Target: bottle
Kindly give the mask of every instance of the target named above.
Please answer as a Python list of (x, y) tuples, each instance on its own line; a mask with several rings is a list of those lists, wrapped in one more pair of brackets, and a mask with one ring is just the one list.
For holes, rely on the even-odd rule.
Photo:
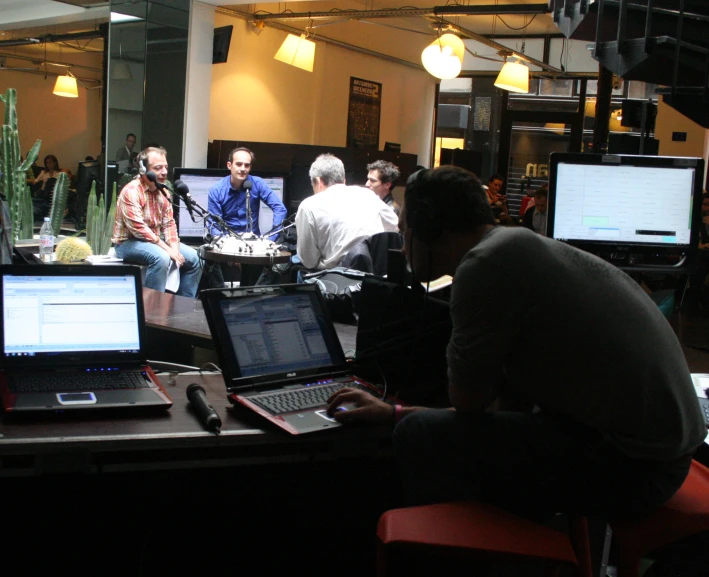
[(44, 222), (40, 230), (40, 247), (39, 249), (40, 259), (46, 262), (50, 262), (54, 251), (54, 239), (55, 241), (54, 233), (51, 226), (51, 222), (49, 217), (45, 217)]

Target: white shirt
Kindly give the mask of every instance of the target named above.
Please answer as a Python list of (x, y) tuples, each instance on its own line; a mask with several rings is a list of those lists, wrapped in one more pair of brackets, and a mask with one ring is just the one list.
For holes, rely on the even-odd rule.
[(350, 249), (361, 240), (378, 233), (398, 231), (398, 218), (393, 210), (369, 189), (358, 186), (347, 186), (343, 184), (336, 184), (302, 201), (296, 216), (296, 225), (298, 237), (297, 252), (304, 266), (310, 269), (326, 269), (335, 267)]

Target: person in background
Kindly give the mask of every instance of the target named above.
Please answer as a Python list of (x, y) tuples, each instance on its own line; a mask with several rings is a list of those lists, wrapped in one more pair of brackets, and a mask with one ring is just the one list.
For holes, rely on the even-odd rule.
[(397, 166), (390, 162), (379, 160), (367, 165), (368, 174), (367, 177), (366, 187), (370, 189), (384, 202), (393, 209), (398, 218), (400, 212), (400, 207), (393, 197), (392, 190), (396, 181), (400, 177), (400, 172)]
[[(400, 223), (405, 239), (405, 252), (417, 281), (426, 282), (448, 273), (454, 277), (450, 306), (452, 332), (447, 351), (450, 410), (392, 406), (362, 391), (344, 388), (331, 397), (327, 412), (343, 423), (362, 421), (396, 424), (392, 447), (412, 504), (478, 499), (534, 519), (545, 519), (559, 512), (615, 518), (645, 514), (668, 500), (685, 481), (695, 451), (704, 441), (707, 431), (684, 354), (675, 333), (655, 303), (629, 275), (593, 255), (521, 228), (495, 226), (492, 212), (478, 178), (463, 169), (447, 166), (414, 174), (407, 185)], [(342, 404), (354, 402), (358, 407), (343, 411), (335, 410)], [(504, 309), (489, 305), (496, 300), (506, 303)], [(517, 409), (503, 402), (517, 400)]]
[(487, 186), (482, 187), (487, 192), (488, 201), (492, 209), (496, 220), (501, 224), (505, 225), (513, 223), (507, 207), (507, 196), (500, 193), (504, 184), (504, 179), (500, 174), (496, 173), (489, 177)]
[(322, 270), (335, 267), (357, 242), (380, 232), (398, 232), (398, 220), (394, 211), (369, 189), (358, 186), (346, 186), (345, 181), (345, 168), (341, 160), (330, 154), (324, 154), (317, 157), (311, 166), (309, 173), (314, 194), (301, 202), (296, 216), (297, 242), (297, 256), (305, 268)]
[(115, 161), (118, 162), (122, 161), (129, 160), (137, 139), (134, 133), (127, 133), (125, 140), (124, 145), (117, 150), (115, 157)]
[(523, 226), (543, 236), (546, 236), (548, 190), (545, 185), (535, 191), (534, 196), (535, 203), (533, 207), (528, 208), (523, 217), (522, 222)]
[(59, 165), (57, 157), (53, 155), (47, 155), (44, 159), (44, 168), (31, 183), (33, 210), (33, 217), (35, 221), (39, 221), (49, 214), (52, 197), (57, 178), (61, 172), (66, 173), (69, 180), (69, 185), (71, 186), (72, 173), (67, 169), (62, 169)]
[[(198, 253), (192, 248), (180, 243), (173, 215), (171, 195), (166, 187), (161, 190), (167, 178), (168, 167), (165, 148), (151, 147), (140, 152), (139, 161), (144, 165), (140, 175), (124, 186), (118, 198), (115, 223), (112, 241), (115, 245), (115, 255), (127, 262), (148, 266), (145, 286), (165, 293), (169, 266), (171, 260), (179, 267), (180, 281), (176, 294), (193, 298), (197, 296), (199, 282), (202, 274)], [(157, 184), (146, 178), (147, 171), (151, 171), (156, 175)]]

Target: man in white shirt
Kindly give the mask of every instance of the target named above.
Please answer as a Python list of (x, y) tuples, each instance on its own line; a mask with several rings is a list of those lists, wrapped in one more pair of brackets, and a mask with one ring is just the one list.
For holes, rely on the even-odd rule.
[(368, 189), (361, 186), (345, 186), (345, 169), (341, 160), (330, 154), (324, 154), (319, 156), (311, 166), (309, 173), (314, 195), (301, 202), (296, 217), (296, 227), (298, 235), (297, 252), (302, 264), (309, 269), (327, 269), (337, 266), (346, 253), (358, 242), (377, 233), (398, 231), (398, 219), (394, 210)]

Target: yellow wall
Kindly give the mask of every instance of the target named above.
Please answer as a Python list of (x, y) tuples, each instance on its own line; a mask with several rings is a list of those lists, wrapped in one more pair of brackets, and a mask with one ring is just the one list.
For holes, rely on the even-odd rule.
[[(660, 140), (659, 149), (659, 155), (666, 156), (704, 157), (705, 136), (706, 130), (670, 106), (666, 104), (660, 99), (656, 121), (655, 138)], [(687, 132), (687, 142), (672, 142), (672, 132)]]
[(3, 94), (8, 87), (16, 88), (17, 95), (18, 129), (23, 157), (38, 138), (42, 141), (38, 162), (41, 166), (43, 157), (51, 153), (56, 156), (62, 168), (67, 168), (76, 175), (78, 163), (88, 156), (96, 157), (101, 151), (101, 90), (87, 90), (79, 86), (79, 98), (68, 98), (55, 96), (52, 92), (56, 76), (48, 76), (46, 80), (44, 76), (19, 72), (4, 71), (0, 77), (0, 90)]
[(285, 38), (287, 33), (267, 28), (259, 35), (249, 31), (244, 21), (217, 14), (214, 26), (235, 25), (227, 63), (214, 65), (212, 71), (209, 134), (209, 140), (242, 140), (339, 146), (345, 146), (346, 140), (350, 76), (383, 83), (380, 131), (380, 150), (385, 141), (402, 143), (402, 152), (419, 154), (419, 163), (428, 164), (436, 80), (425, 72), (322, 43), (317, 43), (314, 72), (310, 73), (275, 60), (273, 56)]

